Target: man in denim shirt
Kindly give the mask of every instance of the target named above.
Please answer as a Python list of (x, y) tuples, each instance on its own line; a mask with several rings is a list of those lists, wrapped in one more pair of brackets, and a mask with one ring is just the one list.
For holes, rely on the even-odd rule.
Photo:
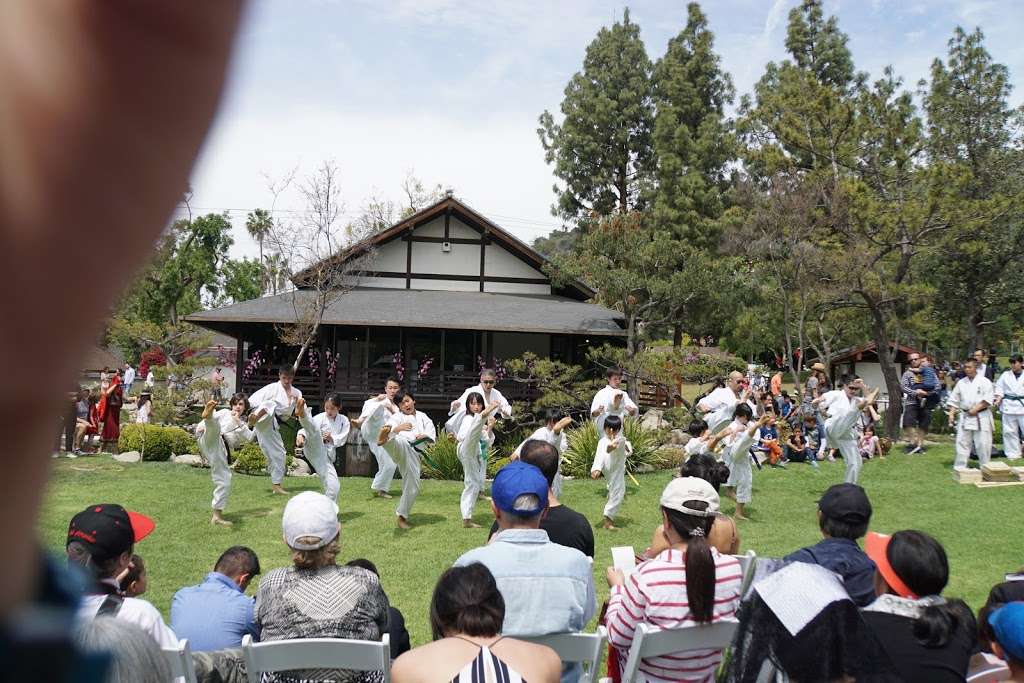
[(857, 540), (865, 535), (873, 509), (863, 488), (855, 484), (846, 483), (831, 486), (819, 501), (819, 526), (824, 539), (816, 545), (800, 549), (782, 559), (789, 561), (796, 561), (820, 565), (840, 575), (847, 591), (854, 603), (864, 608), (875, 599), (874, 579), (876, 564), (858, 547)]
[[(587, 557), (577, 549), (554, 544), (539, 526), (548, 502), (548, 482), (538, 468), (521, 461), (513, 461), (499, 471), (492, 484), (492, 507), (500, 528), (489, 545), (468, 551), (455, 562), (456, 567), (478, 562), (487, 566), (494, 576), (506, 606), (502, 634), (510, 636), (534, 636), (581, 631), (595, 615), (596, 598), (591, 565)], [(563, 681), (576, 680), (578, 673), (575, 666), (563, 670)]]
[(258, 640), (260, 631), (253, 621), (254, 601), (244, 593), (252, 578), (260, 573), (259, 559), (252, 550), (243, 546), (234, 546), (225, 551), (218, 560), (214, 568), (199, 585), (183, 588), (173, 596), (171, 608), (171, 623), (177, 625), (175, 632), (179, 638), (188, 639), (193, 651), (209, 651), (236, 647), (240, 647), (243, 636), (249, 634)]

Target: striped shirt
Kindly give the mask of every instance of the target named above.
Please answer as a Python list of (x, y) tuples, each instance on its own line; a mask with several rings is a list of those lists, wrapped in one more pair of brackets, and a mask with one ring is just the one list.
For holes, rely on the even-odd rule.
[[(689, 611), (686, 587), (685, 552), (670, 548), (652, 559), (639, 564), (621, 587), (613, 587), (606, 615), (609, 642), (620, 651), (620, 664), (624, 666), (637, 627), (641, 622), (662, 628), (674, 628), (697, 625)], [(677, 655), (668, 655), (641, 660), (639, 667), (640, 679), (652, 683), (676, 681), (712, 681), (721, 657), (721, 650), (699, 650)], [(733, 617), (739, 605), (742, 571), (737, 558), (722, 554), (711, 548), (716, 567), (713, 621)]]
[(481, 646), (478, 655), (451, 679), (451, 683), (527, 683), (521, 675), (492, 653), (488, 646)]

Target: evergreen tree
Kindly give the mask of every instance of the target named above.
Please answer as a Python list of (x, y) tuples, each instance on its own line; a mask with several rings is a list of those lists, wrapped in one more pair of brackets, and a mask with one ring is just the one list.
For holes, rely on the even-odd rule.
[(556, 124), (553, 116), (546, 111), (540, 116), (538, 133), (545, 151), (546, 162), (554, 164), (554, 173), (565, 185), (553, 187), (557, 200), (552, 213), (572, 222), (619, 213), (624, 214), (642, 208), (649, 189), (653, 158), (651, 131), (653, 118), (650, 77), (652, 65), (641, 39), (638, 25), (631, 22), (627, 8), (621, 22), (615, 22), (611, 28), (603, 28), (587, 48), (582, 71), (575, 74), (566, 87), (561, 109), (564, 118), (561, 124)]

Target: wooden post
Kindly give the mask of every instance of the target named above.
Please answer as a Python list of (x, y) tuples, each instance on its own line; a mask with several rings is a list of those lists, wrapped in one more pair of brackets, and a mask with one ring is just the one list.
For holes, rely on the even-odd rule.
[(236, 339), (235, 387), (234, 392), (237, 393), (242, 392), (243, 371), (245, 363), (244, 354), (244, 342), (241, 335), (241, 330), (239, 330), (239, 335)]

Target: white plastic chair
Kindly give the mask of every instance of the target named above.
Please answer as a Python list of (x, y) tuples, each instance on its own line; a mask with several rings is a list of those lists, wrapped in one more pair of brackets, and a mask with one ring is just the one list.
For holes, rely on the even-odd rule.
[(385, 683), (390, 683), (390, 634), (383, 634), (381, 641), (325, 638), (283, 640), (254, 643), (250, 635), (243, 636), (242, 646), (249, 683), (260, 683), (262, 673), (308, 669), (337, 669), (361, 671), (382, 671)]
[(745, 554), (731, 556), (739, 561), (742, 573), (742, 580), (740, 592), (741, 597), (745, 596), (748, 588), (754, 576), (757, 562), (757, 556), (754, 550), (748, 550)]
[(583, 671), (579, 679), (579, 683), (592, 683), (598, 679), (601, 661), (607, 640), (607, 629), (603, 626), (599, 626), (596, 633), (579, 633), (551, 634), (540, 636), (516, 636), (516, 639), (547, 646), (555, 651), (563, 663), (570, 664), (578, 663), (583, 665)]
[(161, 648), (165, 659), (170, 665), (172, 676), (174, 680), (183, 680), (187, 683), (197, 683), (190, 646), (187, 639), (179, 640), (179, 644), (177, 648), (169, 647)]
[(673, 629), (661, 629), (642, 622), (637, 627), (621, 679), (622, 683), (633, 683), (642, 659), (699, 650), (724, 650), (728, 648), (738, 627), (738, 620), (728, 619), (711, 624), (698, 625)]
[(970, 668), (966, 677), (967, 683), (991, 683), (1008, 680), (1010, 676), (1010, 670), (1004, 662), (990, 653), (977, 653), (971, 660)]

